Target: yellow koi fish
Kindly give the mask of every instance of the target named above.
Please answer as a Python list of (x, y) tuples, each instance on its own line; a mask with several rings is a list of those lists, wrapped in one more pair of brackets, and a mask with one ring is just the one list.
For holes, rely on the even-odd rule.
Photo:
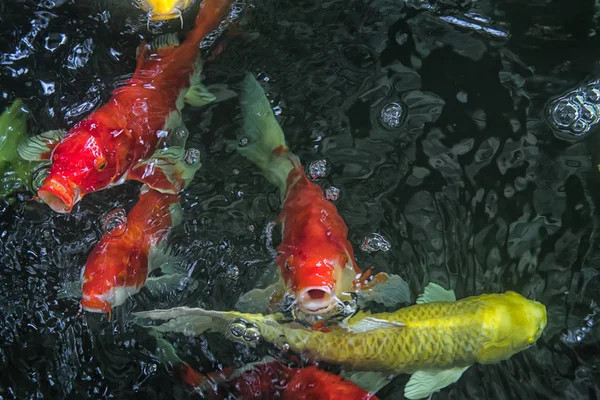
[(157, 21), (167, 20), (177, 18), (182, 19), (182, 12), (188, 8), (193, 4), (194, 0), (136, 0), (141, 8), (148, 13), (149, 19)]
[[(466, 298), (456, 301), (453, 291), (448, 291), (431, 282), (414, 305), (389, 313), (372, 314), (367, 312), (360, 312), (348, 318), (339, 326), (328, 332), (307, 329), (296, 323), (285, 323), (281, 314), (262, 315), (215, 311), (184, 307), (135, 313), (138, 318), (169, 321), (152, 328), (161, 332), (171, 331), (194, 335), (210, 331), (224, 333), (229, 339), (252, 345), (262, 339), (282, 349), (304, 354), (312, 361), (322, 361), (339, 364), (353, 371), (370, 371), (353, 374), (352, 379), (374, 394), (373, 385), (376, 380), (372, 371), (377, 371), (386, 376), (404, 373), (412, 374), (404, 392), (406, 399), (424, 398), (455, 382), (474, 363), (487, 364), (499, 362), (533, 345), (540, 336), (547, 323), (545, 306), (511, 291), (501, 294), (486, 294)], [(389, 381), (381, 377), (378, 384), (377, 391)]]

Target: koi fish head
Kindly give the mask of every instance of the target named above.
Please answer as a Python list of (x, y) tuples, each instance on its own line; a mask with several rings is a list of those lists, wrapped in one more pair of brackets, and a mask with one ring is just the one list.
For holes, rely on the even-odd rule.
[(308, 315), (322, 315), (330, 312), (342, 303), (339, 296), (350, 291), (352, 287), (352, 280), (354, 276), (353, 269), (347, 267), (348, 258), (344, 253), (330, 258), (315, 256), (302, 257), (293, 255), (288, 257), (284, 267), (290, 272), (288, 281), (295, 295), (296, 303), (300, 311)]
[(193, 3), (193, 0), (138, 0), (138, 2), (144, 11), (147, 11), (150, 19), (155, 21), (166, 20), (177, 18), (181, 18), (181, 13)]
[(490, 295), (487, 303), (493, 311), (485, 311), (489, 314), (482, 316), (487, 320), (496, 322), (492, 330), (494, 338), (489, 341), (478, 357), (483, 362), (494, 362), (506, 359), (514, 354), (531, 346), (538, 340), (547, 324), (546, 306), (536, 301), (530, 300), (517, 293), (510, 291), (500, 295)]
[(48, 175), (43, 184), (38, 190), (38, 196), (55, 211), (61, 213), (69, 213), (75, 204), (85, 195), (94, 191), (103, 189), (110, 185), (117, 171), (116, 157), (109, 153), (97, 135), (84, 128), (75, 128), (61, 143), (57, 145), (52, 154), (52, 163)]

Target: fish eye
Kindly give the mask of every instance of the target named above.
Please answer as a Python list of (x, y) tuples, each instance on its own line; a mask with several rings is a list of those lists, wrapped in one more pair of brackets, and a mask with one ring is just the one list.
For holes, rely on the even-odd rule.
[(104, 170), (107, 165), (107, 164), (106, 160), (104, 160), (100, 162), (96, 167), (97, 170), (100, 171)]

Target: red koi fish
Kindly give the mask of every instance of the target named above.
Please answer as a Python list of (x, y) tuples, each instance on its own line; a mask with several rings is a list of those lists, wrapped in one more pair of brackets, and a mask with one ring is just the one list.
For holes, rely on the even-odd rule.
[(186, 363), (174, 364), (174, 373), (188, 385), (207, 394), (207, 399), (218, 400), (229, 398), (233, 394), (235, 399), (245, 400), (259, 399), (266, 400), (271, 399), (294, 400), (378, 400), (376, 396), (364, 390), (352, 381), (345, 380), (340, 376), (320, 369), (315, 366), (310, 366), (303, 368), (290, 368), (278, 361), (274, 361), (252, 364), (241, 370), (230, 368), (222, 372), (205, 375), (195, 370)]
[[(240, 100), (244, 123), (245, 138), (239, 141), (238, 151), (261, 168), (264, 176), (279, 188), (282, 199), (282, 210), (275, 221), (282, 224), (283, 238), (278, 250), (277, 262), (285, 289), (293, 295), (295, 304), (300, 312), (307, 316), (322, 316), (344, 310), (344, 302), (352, 297), (350, 293), (381, 288), (386, 301), (393, 300), (410, 301), (407, 283), (397, 276), (392, 279), (385, 273), (376, 274), (370, 282), (365, 282), (370, 270), (364, 276), (354, 259), (353, 248), (347, 238), (348, 228), (332, 203), (325, 198), (321, 187), (307, 178), (299, 159), (286, 146), (284, 134), (274, 116), (269, 102), (259, 83), (249, 74), (242, 84)], [(259, 289), (242, 296), (237, 307), (244, 307), (265, 298), (264, 290)], [(277, 292), (277, 284), (266, 289)], [(276, 299), (278, 295), (272, 295), (271, 300)], [(253, 312), (262, 312), (255, 308)]]
[[(171, 229), (179, 224), (182, 220), (178, 194), (166, 194), (143, 186), (138, 201), (129, 213), (126, 224), (126, 230), (120, 235), (105, 233), (88, 257), (82, 272), (83, 281), (81, 303), (83, 309), (92, 312), (110, 313), (112, 308), (123, 304), (129, 296), (139, 292), (144, 285), (151, 283), (155, 286), (166, 286), (168, 290), (178, 286), (181, 280), (187, 276), (183, 271), (179, 271), (174, 267), (165, 266), (168, 256), (165, 243)], [(196, 149), (190, 149), (185, 154), (180, 147), (172, 147), (163, 152), (168, 159), (178, 159), (182, 169), (188, 169), (183, 175), (189, 177), (183, 186), (190, 183), (193, 175), (200, 167)], [(149, 278), (148, 274), (159, 267), (164, 275), (156, 278)]]
[(185, 102), (196, 107), (214, 99), (200, 83), (199, 44), (206, 35), (217, 28), (228, 12), (232, 0), (205, 0), (195, 21), (195, 26), (188, 34), (186, 40), (180, 44), (176, 34), (163, 35), (154, 40), (151, 46), (140, 44), (136, 72), (124, 87), (116, 89), (107, 103), (78, 123), (59, 141), (56, 133), (30, 139), (20, 150), (20, 154), (29, 160), (51, 158), (52, 163), (48, 176), (38, 191), (38, 196), (56, 212), (68, 213), (79, 200), (87, 194), (120, 184), (127, 180), (138, 180), (163, 193), (175, 194), (181, 190), (181, 178), (168, 168), (162, 168), (150, 161), (153, 154), (170, 140), (181, 147), (184, 143), (175, 132), (185, 132), (180, 112)]

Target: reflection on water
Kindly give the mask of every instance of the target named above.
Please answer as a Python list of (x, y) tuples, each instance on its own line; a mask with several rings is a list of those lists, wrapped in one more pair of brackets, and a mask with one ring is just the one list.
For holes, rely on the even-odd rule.
[[(417, 295), (429, 280), (456, 289), (457, 297), (513, 290), (548, 305), (548, 328), (534, 347), (500, 364), (471, 367), (458, 383), (434, 395), (434, 399), (451, 398), (571, 398), (600, 398), (598, 315), (600, 252), (596, 240), (599, 148), (594, 127), (579, 141), (562, 140), (545, 106), (598, 78), (598, 11), (593, 2), (557, 2), (425, 1), (284, 1), (277, 4), (258, 0), (216, 42), (206, 43), (205, 83), (218, 100), (206, 109), (183, 110), (191, 147), (201, 148), (204, 165), (183, 197), (184, 223), (170, 238), (176, 253), (183, 257), (197, 282), (195, 289), (159, 297), (144, 290), (116, 310), (112, 319), (79, 311), (76, 301), (56, 298), (61, 282), (77, 280), (87, 256), (102, 235), (102, 216), (118, 207), (128, 213), (137, 200), (139, 184), (130, 183), (88, 196), (70, 215), (59, 215), (37, 202), (21, 201), (7, 207), (0, 217), (0, 395), (9, 398), (188, 398), (188, 388), (171, 379), (152, 353), (153, 339), (134, 329), (127, 317), (131, 311), (182, 305), (230, 310), (240, 295), (262, 283), (272, 267), (273, 249), (266, 226), (278, 214), (278, 195), (247, 161), (227, 146), (241, 128), (236, 92), (246, 69), (262, 80), (292, 150), (299, 155), (311, 176), (330, 193), (347, 225), (359, 265), (403, 275)], [(19, 95), (32, 112), (32, 133), (69, 127), (103, 102), (134, 71), (136, 45), (158, 33), (180, 29), (178, 20), (153, 23), (147, 31), (145, 15), (128, 2), (42, 2), (28, 0), (1, 4), (0, 77), (3, 109)], [(269, 348), (248, 349), (209, 336), (197, 338), (171, 337), (183, 359), (208, 372), (261, 359)], [(401, 376), (378, 394), (381, 399), (396, 399), (408, 376)], [(359, 251), (366, 238), (376, 240), (379, 251)], [(199, 4), (183, 13), (185, 29), (189, 28)], [(566, 107), (558, 120), (576, 120)]]

